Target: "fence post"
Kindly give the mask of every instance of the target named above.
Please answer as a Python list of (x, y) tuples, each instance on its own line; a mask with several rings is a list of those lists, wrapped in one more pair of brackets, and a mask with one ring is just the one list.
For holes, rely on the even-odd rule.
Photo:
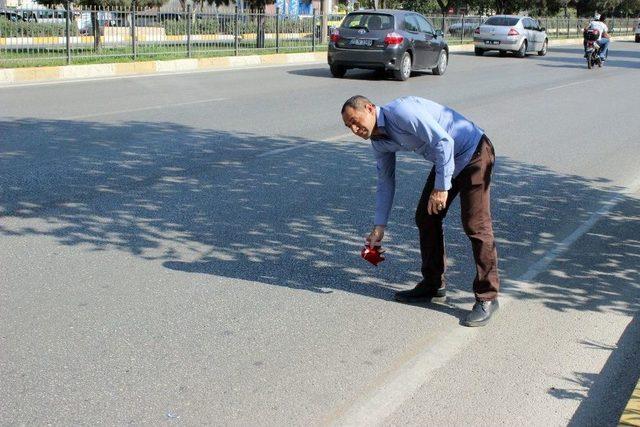
[(465, 24), (464, 14), (462, 14), (461, 21), (461, 33), (460, 40), (461, 44), (463, 43), (465, 27), (464, 22)]
[(280, 27), (280, 8), (276, 6), (276, 24), (275, 28), (276, 32), (275, 38), (276, 36), (275, 44), (276, 42), (276, 53), (280, 53), (280, 43), (279, 39)]
[(132, 51), (133, 59), (137, 61), (137, 48), (136, 25), (136, 0), (132, 0), (131, 5), (131, 33), (132, 47)]
[(66, 63), (68, 66), (71, 62), (70, 38), (70, 19), (71, 9), (70, 2), (71, 1), (67, 0), (66, 3), (65, 25), (66, 45)]
[(236, 4), (235, 8), (234, 31), (234, 55), (238, 57), (239, 51), (239, 20), (238, 11), (238, 7)]
[(555, 30), (556, 38), (558, 39), (560, 38), (559, 29), (559, 17), (556, 17), (556, 32)]
[(190, 58), (192, 57), (191, 46), (192, 21), (192, 5), (188, 3), (187, 8), (187, 29), (186, 27), (187, 33), (187, 57)]
[(312, 52), (316, 52), (316, 39), (315, 35), (316, 31), (316, 22), (317, 12), (315, 8), (313, 9), (312, 20)]
[(570, 36), (570, 18), (567, 17), (566, 19), (567, 21), (566, 25), (567, 29), (566, 39), (567, 38), (571, 37)]

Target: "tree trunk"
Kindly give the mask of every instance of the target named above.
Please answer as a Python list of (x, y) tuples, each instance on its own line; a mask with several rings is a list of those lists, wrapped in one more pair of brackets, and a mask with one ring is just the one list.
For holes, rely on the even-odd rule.
[(98, 15), (98, 11), (92, 11), (91, 14), (92, 27), (93, 31), (94, 41), (94, 50), (95, 52), (99, 52), (101, 48), (100, 37), (100, 29)]

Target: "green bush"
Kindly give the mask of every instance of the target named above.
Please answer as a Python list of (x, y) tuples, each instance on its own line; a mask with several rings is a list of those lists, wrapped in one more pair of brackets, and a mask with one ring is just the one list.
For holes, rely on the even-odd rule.
[[(233, 35), (234, 31), (234, 21), (225, 20), (222, 23), (216, 19), (193, 19), (191, 29), (191, 34), (195, 35), (202, 34), (224, 34)], [(284, 18), (280, 18), (279, 29), (280, 33), (288, 33), (311, 32), (312, 19)], [(167, 35), (183, 35), (187, 34), (187, 20), (174, 21), (164, 21), (164, 27)], [(256, 34), (258, 27), (257, 17), (252, 17), (249, 19), (244, 19), (240, 18), (238, 24), (238, 34)], [(275, 17), (269, 16), (264, 18), (264, 31), (267, 33), (276, 33), (276, 21)], [(319, 25), (319, 20), (315, 23)]]
[[(292, 18), (280, 18), (279, 27), (279, 33), (286, 33), (311, 32), (311, 28), (312, 20), (307, 18), (306, 19)], [(276, 21), (274, 17), (269, 17), (265, 23), (265, 31), (268, 33), (275, 33), (276, 29)], [(318, 24), (319, 20), (316, 21)]]
[[(210, 19), (206, 20), (194, 19), (191, 24), (191, 34), (195, 35), (210, 34), (220, 34), (220, 25), (218, 21)], [(165, 21), (164, 26), (167, 35), (187, 35), (187, 21), (182, 20), (180, 21)]]
[[(22, 21), (14, 22), (4, 18), (0, 18), (0, 37), (56, 37), (65, 36), (66, 26), (65, 24), (60, 24), (28, 22)], [(78, 36), (78, 29), (75, 22), (70, 22), (70, 36)]]

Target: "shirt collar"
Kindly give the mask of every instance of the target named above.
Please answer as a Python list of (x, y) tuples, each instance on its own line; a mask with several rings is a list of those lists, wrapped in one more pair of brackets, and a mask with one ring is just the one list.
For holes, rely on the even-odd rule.
[(385, 120), (383, 112), (381, 107), (380, 106), (376, 106), (376, 117), (377, 119), (376, 123), (377, 127), (385, 129)]
[(388, 135), (385, 127), (386, 123), (384, 113), (381, 107), (377, 106), (376, 107), (376, 126), (378, 130), (382, 135), (374, 139), (380, 139), (387, 135)]

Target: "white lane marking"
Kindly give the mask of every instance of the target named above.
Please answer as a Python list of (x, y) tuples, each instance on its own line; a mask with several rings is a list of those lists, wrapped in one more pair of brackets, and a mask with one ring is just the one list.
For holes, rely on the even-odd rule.
[(35, 86), (90, 82), (101, 81), (124, 79), (149, 78), (164, 76), (175, 76), (193, 74), (214, 73), (230, 71), (231, 72), (256, 69), (263, 69), (284, 67), (291, 68), (308, 65), (326, 65), (326, 61), (310, 61), (293, 64), (252, 65), (229, 67), (231, 68), (210, 69), (167, 72), (133, 75), (111, 76), (88, 78), (83, 78), (54, 81), (50, 81), (27, 83), (6, 83), (0, 84), (0, 89), (15, 88)]
[[(329, 419), (330, 425), (345, 426), (380, 425), (404, 403), (416, 393), (422, 385), (429, 381), (431, 374), (442, 367), (455, 357), (475, 339), (477, 334), (477, 328), (457, 327), (451, 331), (440, 333), (406, 362), (396, 369), (391, 369), (380, 376), (373, 384), (377, 388), (352, 404), (344, 413), (335, 414)], [(509, 280), (505, 281), (521, 287), (525, 285), (546, 269), (557, 257), (568, 250), (572, 244), (585, 234), (601, 219), (623, 200), (625, 194), (632, 194), (640, 190), (640, 181), (637, 181), (620, 194), (605, 202), (603, 206), (558, 245), (539, 260), (530, 266), (528, 270), (515, 281)], [(511, 298), (507, 291), (500, 300), (502, 309)]]
[(115, 115), (125, 113), (129, 113), (164, 109), (192, 105), (207, 103), (217, 102), (226, 100), (228, 98), (214, 98), (210, 99), (178, 103), (160, 105), (130, 109), (110, 111), (88, 114), (79, 115), (64, 117), (56, 120), (73, 120), (104, 116), (109, 115)]
[(602, 208), (596, 212), (585, 222), (581, 225), (554, 248), (548, 251), (546, 255), (531, 266), (518, 280), (521, 281), (531, 281), (539, 274), (547, 269), (550, 264), (557, 259), (557, 257), (569, 249), (569, 247), (590, 230), (601, 218), (605, 216), (618, 204), (623, 200), (623, 196), (619, 195), (606, 202)]
[(593, 79), (586, 79), (588, 80), (584, 80), (571, 83), (554, 87), (548, 88), (544, 90), (546, 91), (550, 91), (563, 88), (581, 84), (593, 81)]
[(308, 147), (323, 142), (329, 142), (338, 140), (346, 138), (353, 134), (350, 133), (344, 134), (328, 138), (322, 140), (305, 143), (289, 147), (271, 150), (260, 154), (256, 155), (256, 157), (265, 157), (278, 154), (289, 151)]

